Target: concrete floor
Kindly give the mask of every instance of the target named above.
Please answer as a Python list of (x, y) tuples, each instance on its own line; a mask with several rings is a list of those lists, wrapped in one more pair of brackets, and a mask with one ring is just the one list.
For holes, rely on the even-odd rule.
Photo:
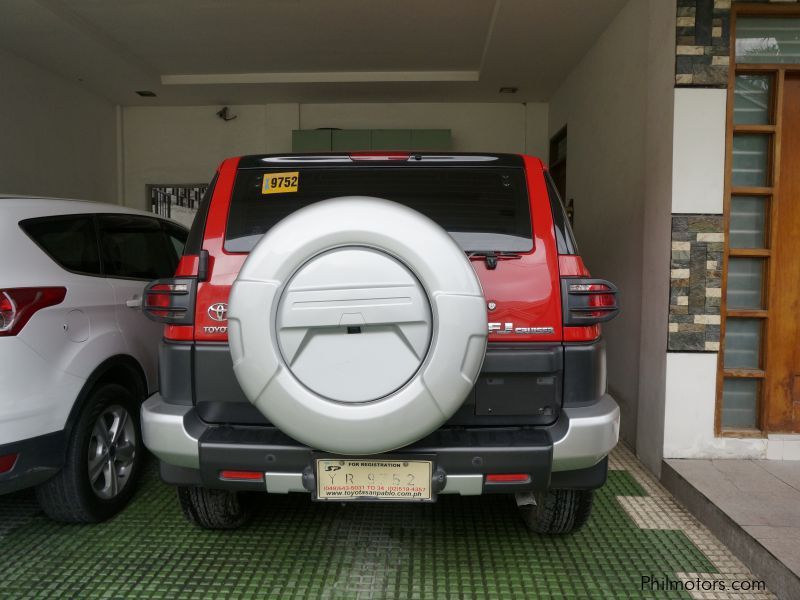
[(765, 558), (775, 557), (788, 571), (778, 575), (784, 579), (794, 577), (798, 583), (794, 589), (800, 590), (800, 461), (758, 460), (703, 460), (671, 459), (664, 462), (729, 520), (728, 527), (738, 528), (757, 543), (747, 554), (755, 553), (760, 545), (766, 552)]
[[(524, 528), (509, 497), (499, 496), (473, 497), (442, 497), (434, 504), (323, 504), (310, 502), (307, 495), (263, 497), (263, 504), (254, 522), (237, 532), (210, 532), (195, 528), (182, 518), (172, 489), (160, 482), (151, 464), (131, 506), (109, 522), (93, 526), (69, 526), (50, 522), (39, 512), (29, 491), (0, 497), (0, 597), (141, 598), (251, 597), (280, 598), (401, 598), (406, 599), (517, 598), (648, 598), (763, 599), (775, 597), (704, 527), (688, 514), (623, 446), (612, 454), (608, 484), (598, 492), (591, 520), (582, 530), (570, 536), (552, 537), (534, 535)], [(751, 588), (742, 592), (731, 589), (735, 586)]]

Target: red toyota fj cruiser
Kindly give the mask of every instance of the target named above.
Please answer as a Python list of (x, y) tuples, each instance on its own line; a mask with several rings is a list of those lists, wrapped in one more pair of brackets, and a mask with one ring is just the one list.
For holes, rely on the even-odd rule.
[(307, 492), (317, 501), (434, 501), (439, 494), (513, 494), (528, 526), (537, 532), (564, 533), (579, 528), (589, 516), (593, 491), (606, 481), (607, 456), (618, 440), (619, 408), (606, 391), (605, 352), (599, 324), (618, 313), (615, 286), (591, 277), (583, 264), (551, 178), (538, 158), (506, 154), (355, 153), (347, 154), (249, 156), (224, 160), (209, 188), (193, 226), (175, 278), (151, 282), (145, 293), (144, 312), (166, 325), (160, 352), (160, 391), (145, 402), (142, 412), (143, 441), (160, 460), (161, 478), (178, 486), (178, 497), (186, 518), (206, 528), (232, 528), (247, 520), (249, 492)]

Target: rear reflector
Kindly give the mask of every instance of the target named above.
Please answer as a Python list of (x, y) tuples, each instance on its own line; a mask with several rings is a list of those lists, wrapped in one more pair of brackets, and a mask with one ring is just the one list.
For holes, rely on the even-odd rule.
[(505, 473), (501, 474), (490, 474), (486, 475), (486, 483), (526, 483), (530, 481), (530, 475), (522, 473), (512, 473), (510, 474)]
[(563, 336), (564, 342), (575, 342), (592, 341), (598, 338), (601, 334), (600, 325), (597, 324), (593, 325), (585, 326), (563, 327)]
[(0, 456), (0, 474), (8, 472), (12, 470), (14, 466), (19, 455), (17, 453)]
[(191, 325), (168, 325), (170, 324), (164, 326), (164, 337), (166, 340), (181, 341), (194, 341), (194, 327)]
[(66, 287), (42, 287), (40, 288), (22, 288), (0, 289), (0, 336), (14, 336), (18, 334), (36, 312), (44, 308), (59, 304), (63, 301), (66, 295)]
[(229, 480), (264, 481), (264, 473), (257, 471), (224, 470), (220, 472), (220, 479)]

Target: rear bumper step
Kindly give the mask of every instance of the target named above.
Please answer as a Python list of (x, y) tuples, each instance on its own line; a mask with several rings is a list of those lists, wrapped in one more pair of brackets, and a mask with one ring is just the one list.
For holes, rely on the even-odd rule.
[[(546, 432), (533, 429), (518, 430), (497, 429), (493, 430), (439, 430), (415, 444), (384, 454), (393, 458), (427, 458), (434, 462), (434, 493), (480, 494), (483, 487), (483, 474), (488, 473), (521, 472), (530, 474), (530, 481), (525, 484), (491, 484), (491, 490), (545, 489), (549, 486), (552, 445)], [(219, 426), (210, 428), (199, 439), (200, 475), (203, 486), (231, 488), (230, 482), (220, 480), (219, 472), (231, 468), (265, 472), (267, 491), (311, 491), (315, 489), (314, 459), (328, 455), (320, 453), (300, 444), (273, 427), (251, 428)], [(263, 489), (262, 483), (236, 482), (239, 488)]]
[[(617, 443), (619, 428), (619, 409), (614, 399), (605, 394), (599, 402), (578, 408), (564, 408), (555, 423), (546, 427), (519, 427), (440, 429), (412, 445), (387, 453), (394, 457), (405, 455), (430, 456), (435, 466), (434, 493), (456, 493), (464, 495), (545, 489), (559, 482), (565, 487), (596, 487), (593, 482), (603, 483), (597, 472), (601, 468), (605, 474), (605, 457)], [(142, 425), (145, 444), (161, 461), (162, 476), (167, 482), (184, 485), (192, 484), (225, 489), (266, 490), (273, 493), (308, 492), (314, 489), (313, 459), (318, 453), (287, 436), (275, 427), (210, 425), (200, 420), (193, 407), (168, 404), (156, 393), (143, 404)], [(220, 479), (219, 472), (229, 469), (264, 472), (266, 481), (229, 481)], [(490, 473), (528, 473), (531, 477), (528, 483), (486, 483), (484, 475)]]

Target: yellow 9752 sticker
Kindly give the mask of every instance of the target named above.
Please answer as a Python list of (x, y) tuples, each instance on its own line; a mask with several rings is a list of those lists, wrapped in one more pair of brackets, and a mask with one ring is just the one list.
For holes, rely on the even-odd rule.
[(284, 172), (282, 173), (265, 173), (263, 177), (262, 190), (262, 194), (289, 193), (298, 191), (299, 181), (299, 172)]

